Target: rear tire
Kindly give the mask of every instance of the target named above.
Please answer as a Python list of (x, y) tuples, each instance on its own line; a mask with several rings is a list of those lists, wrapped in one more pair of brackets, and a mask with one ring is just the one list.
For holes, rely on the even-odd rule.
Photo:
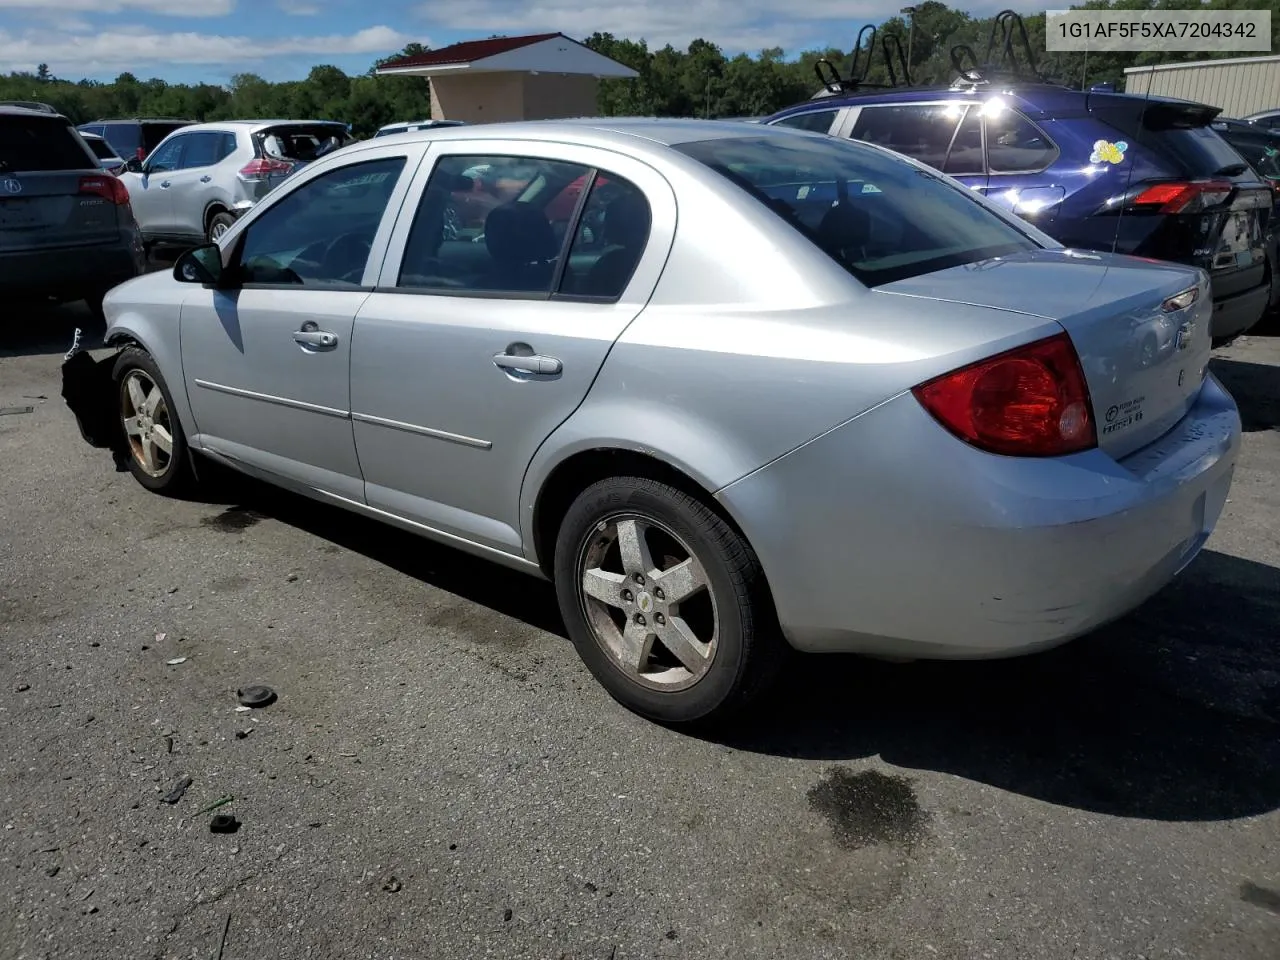
[(194, 475), (183, 431), (174, 409), (171, 393), (153, 358), (139, 346), (129, 346), (121, 353), (115, 364), (112, 375), (116, 386), (117, 425), (121, 433), (121, 445), (129, 470), (141, 485), (151, 491), (174, 496), (193, 485)]
[(236, 218), (226, 212), (221, 212), (211, 218), (207, 231), (207, 237), (209, 241), (216, 243), (225, 232), (236, 222)]
[(747, 541), (704, 502), (665, 483), (638, 477), (617, 477), (598, 482), (579, 494), (562, 521), (555, 548), (554, 576), (560, 608), (574, 646), (589, 670), (618, 702), (647, 718), (666, 723), (712, 722), (730, 717), (752, 702), (776, 677), (788, 648), (777, 626), (760, 563)]

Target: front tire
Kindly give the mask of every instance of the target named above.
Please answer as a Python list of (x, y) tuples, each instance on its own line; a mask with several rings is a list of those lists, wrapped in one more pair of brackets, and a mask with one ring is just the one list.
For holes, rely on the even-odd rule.
[(559, 529), (554, 560), (554, 576), (560, 608), (572, 642), (589, 670), (617, 701), (647, 718), (668, 723), (721, 720), (741, 710), (765, 689), (779, 670), (785, 646), (776, 625), (759, 561), (747, 542), (704, 502), (665, 483), (635, 476), (602, 480), (583, 491), (569, 509)]
[(175, 413), (171, 394), (153, 358), (140, 347), (130, 346), (121, 353), (113, 369), (113, 378), (116, 384), (117, 413), (122, 445), (130, 472), (141, 485), (152, 491), (171, 495), (179, 493), (190, 485), (193, 475), (183, 431)]

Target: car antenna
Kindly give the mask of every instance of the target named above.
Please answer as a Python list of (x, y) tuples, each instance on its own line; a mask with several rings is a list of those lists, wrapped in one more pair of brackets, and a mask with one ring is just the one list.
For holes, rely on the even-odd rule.
[[(874, 56), (877, 28), (872, 24), (865, 24), (859, 32), (851, 56), (850, 72), (847, 78), (842, 78), (836, 65), (824, 57), (815, 62), (814, 70), (823, 88), (814, 96), (818, 98), (854, 92), (861, 88), (894, 88), (911, 85), (910, 66), (903, 49), (900, 37), (896, 33), (887, 35), (882, 39), (881, 48), (889, 83), (885, 84), (867, 82)], [(896, 56), (897, 68), (893, 62)]]

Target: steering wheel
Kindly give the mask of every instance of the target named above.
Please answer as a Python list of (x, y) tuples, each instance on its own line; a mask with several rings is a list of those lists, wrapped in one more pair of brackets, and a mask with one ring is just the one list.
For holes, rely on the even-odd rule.
[(322, 276), (336, 276), (344, 282), (358, 283), (362, 277), (371, 251), (371, 242), (362, 234), (353, 232), (340, 235), (327, 245), (320, 259), (320, 272)]

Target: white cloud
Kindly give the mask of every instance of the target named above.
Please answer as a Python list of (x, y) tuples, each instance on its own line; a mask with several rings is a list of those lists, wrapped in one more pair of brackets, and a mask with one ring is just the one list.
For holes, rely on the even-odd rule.
[(130, 11), (172, 16), (209, 18), (229, 15), (235, 8), (235, 0), (132, 0), (0, 0), (0, 8), (45, 13), (57, 12), (116, 13)]
[(151, 66), (181, 64), (242, 66), (281, 57), (304, 56), (326, 59), (350, 54), (391, 55), (411, 41), (427, 42), (423, 37), (404, 34), (380, 24), (348, 35), (259, 38), (183, 32), (164, 33), (141, 28), (121, 28), (89, 34), (79, 34), (32, 30), (17, 34), (0, 29), (0, 71), (33, 71), (38, 63), (47, 63), (56, 75), (89, 75), (128, 70), (134, 72)]
[[(519, 34), (558, 31), (580, 40), (597, 30), (609, 32), (621, 39), (646, 40), (651, 50), (669, 44), (681, 50), (699, 36), (729, 51), (756, 51), (778, 45), (793, 54), (806, 47), (828, 44), (843, 49), (851, 48), (862, 24), (880, 22), (899, 13), (904, 0), (811, 0), (801, 5), (782, 0), (652, 0), (644, 4), (608, 0), (587, 7), (581, 0), (472, 0), (466, 4), (424, 3), (416, 11), (431, 27), (482, 37), (492, 33)], [(986, 17), (1008, 6), (1031, 12), (1039, 8), (1030, 0), (970, 0), (970, 13)]]

